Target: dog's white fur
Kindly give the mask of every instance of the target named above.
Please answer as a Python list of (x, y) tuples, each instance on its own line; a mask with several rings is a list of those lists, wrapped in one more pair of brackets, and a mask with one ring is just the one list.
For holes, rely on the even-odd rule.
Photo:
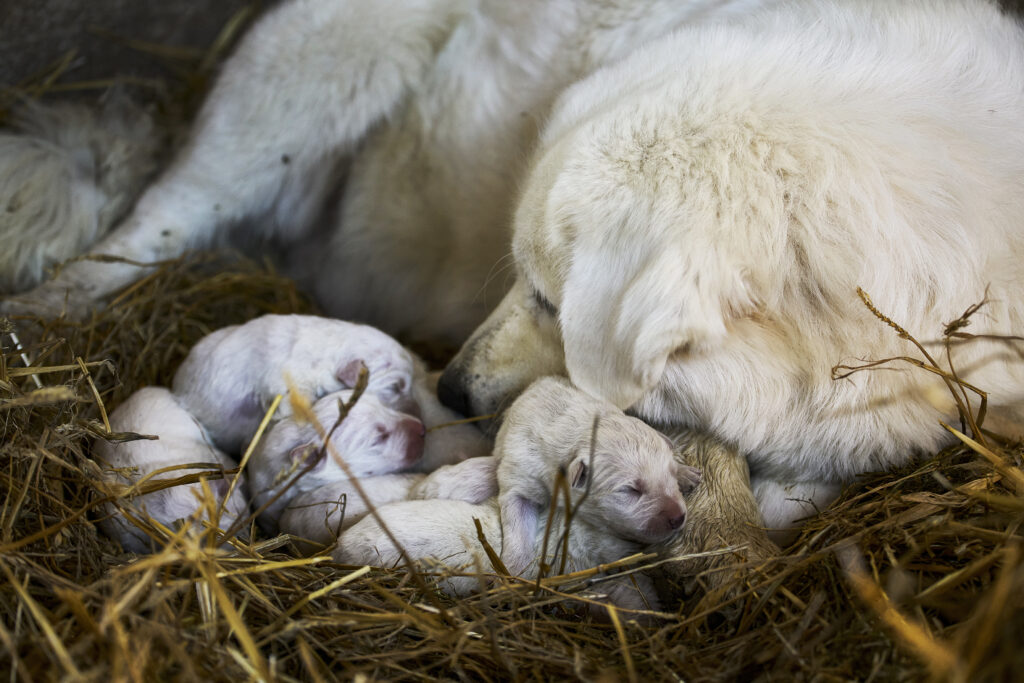
[[(113, 484), (132, 485), (144, 477), (163, 468), (189, 464), (207, 464), (206, 468), (181, 468), (154, 476), (151, 481), (172, 479), (199, 472), (216, 472), (215, 468), (231, 469), (237, 466), (226, 454), (216, 448), (201, 425), (167, 389), (148, 386), (138, 390), (111, 412), (109, 419), (112, 431), (159, 436), (157, 440), (142, 439), (116, 443), (97, 440), (93, 456), (102, 465), (105, 480)], [(169, 487), (138, 497), (131, 503), (168, 528), (177, 520), (182, 519), (200, 528), (199, 519), (211, 520), (204, 502), (201, 483)], [(108, 516), (99, 522), (100, 528), (110, 537), (119, 541), (125, 550), (140, 553), (149, 553), (153, 546), (150, 537), (121, 514), (113, 504), (106, 504), (103, 509)], [(224, 506), (220, 521), (221, 527), (226, 528), (248, 512), (245, 476), (241, 480)], [(221, 504), (228, 490), (230, 479), (215, 479), (207, 483), (217, 505)]]
[(26, 103), (13, 111), (8, 129), (0, 129), (0, 260), (0, 293), (14, 293), (35, 287), (44, 280), (46, 270), (85, 251), (125, 216), (135, 199), (156, 170), (160, 136), (150, 114), (119, 92), (110, 92), (98, 110), (83, 105)]
[[(370, 508), (351, 480), (341, 480), (332, 482), (292, 497), (278, 520), (279, 531), (326, 546), (333, 544), (341, 531), (350, 527), (368, 514)], [(374, 508), (406, 499), (412, 488), (424, 479), (423, 474), (399, 473), (359, 478), (359, 483)], [(304, 549), (309, 544), (301, 544)]]
[[(534, 558), (538, 527), (544, 527), (539, 513), (552, 506), (560, 494), (555, 490), (560, 472), (573, 500), (585, 499), (576, 516), (624, 541), (645, 545), (660, 542), (674, 534), (684, 523), (686, 507), (683, 497), (701, 480), (699, 470), (676, 463), (669, 440), (639, 420), (624, 414), (609, 403), (590, 397), (562, 378), (548, 377), (533, 383), (510, 407), (495, 440), (500, 509), (503, 529), (502, 560), (510, 571), (521, 574)], [(595, 442), (593, 438), (595, 418), (599, 422)]]
[[(299, 416), (285, 417), (274, 424), (256, 446), (247, 467), (254, 505), (258, 509), (267, 504), (257, 521), (270, 533), (276, 532), (281, 513), (295, 496), (331, 483), (349, 479), (349, 474), (356, 477), (371, 477), (398, 472), (414, 465), (422, 457), (424, 428), (418, 419), (385, 406), (375, 395), (366, 393), (359, 397), (343, 420), (335, 427), (343, 406), (354, 396), (352, 391), (344, 390), (324, 396), (311, 406), (318, 425), (300, 421)], [(326, 448), (320, 430), (329, 435)], [(339, 462), (340, 458), (348, 467), (348, 474)]]
[(251, 439), (273, 398), (279, 394), (285, 395), (275, 416), (287, 418), (291, 413), (291, 403), (287, 398), (290, 389), (311, 400), (317, 400), (326, 394), (355, 386), (362, 366), (369, 371), (367, 390), (385, 404), (403, 412), (419, 413), (413, 397), (413, 381), (416, 370), (413, 356), (392, 338), (369, 326), (305, 315), (266, 315), (241, 325), (225, 327), (206, 336), (194, 346), (174, 376), (173, 389), (187, 409), (202, 420), (217, 445), (230, 453), (238, 453)]
[[(531, 147), (557, 96), (575, 80), (688, 22), (739, 14), (774, 0), (382, 0), (290, 0), (270, 11), (246, 35), (198, 115), (192, 138), (166, 173), (143, 194), (129, 219), (92, 251), (148, 262), (221, 241), (232, 226), (244, 222), (251, 243), (267, 238), (292, 247), (293, 272), (310, 284), (328, 314), (359, 320), (407, 337), (461, 343), (505, 293), (509, 280), (493, 269), (508, 250), (508, 220)], [(2, 309), (55, 313), (88, 310), (88, 304), (145, 273), (131, 264), (82, 261), (64, 268), (57, 279)], [(333, 205), (342, 176), (347, 178), (340, 202)]]
[[(937, 422), (953, 416), (953, 401), (937, 376), (903, 365), (832, 381), (831, 368), (838, 363), (917, 354), (915, 348), (868, 312), (855, 291), (862, 286), (878, 308), (928, 344), (943, 364), (942, 328), (987, 293), (988, 303), (974, 318), (970, 332), (1008, 335), (1024, 331), (1024, 105), (1024, 30), (986, 2), (848, 2), (796, 4), (728, 24), (679, 30), (578, 83), (564, 95), (545, 128), (516, 213), (513, 246), (520, 279), (503, 303), (466, 344), (441, 381), (441, 396), (466, 396), (471, 413), (493, 413), (539, 373), (564, 371), (580, 387), (652, 422), (708, 430), (746, 454), (767, 525), (784, 529), (824, 504), (859, 473), (902, 465), (917, 452), (935, 449), (948, 436)], [(1017, 345), (980, 340), (952, 347), (952, 359), (959, 375), (987, 391), (992, 405), (1024, 400), (1024, 368)]]
[[(621, 559), (649, 544), (668, 540), (681, 528), (686, 511), (680, 487), (690, 490), (701, 480), (698, 469), (677, 464), (668, 441), (650, 427), (575, 389), (563, 379), (547, 378), (535, 383), (509, 410), (496, 442), (498, 497), (477, 506), (461, 500), (415, 500), (383, 506), (377, 514), (412, 560), (433, 560), (457, 571), (488, 568), (473, 520), (478, 519), (486, 537), (511, 573), (528, 577), (537, 576), (540, 557), (552, 564), (569, 505), (574, 508), (565, 570), (576, 571)], [(342, 563), (395, 565), (401, 557), (377, 520), (368, 516), (341, 535), (333, 557)], [(609, 599), (619, 606), (639, 609), (656, 605), (651, 585), (645, 577), (637, 576), (639, 591), (630, 589), (627, 582), (609, 582)], [(495, 473), (492, 466), (466, 470), (471, 460), (459, 464), (466, 490), (486, 489)], [(446, 579), (441, 585), (457, 595), (469, 593), (478, 583), (472, 577)], [(569, 500), (554, 493), (558, 468), (564, 468), (571, 483)], [(591, 458), (592, 423), (595, 416), (602, 418), (595, 449)], [(555, 507), (547, 551), (544, 557), (547, 513)]]
[[(214, 242), (235, 222), (250, 220), (259, 234), (308, 245), (293, 254), (329, 311), (411, 335), (460, 341), (494, 304), (506, 281), (492, 266), (506, 253), (505, 218), (515, 207), (515, 256), (520, 283), (465, 349), (453, 395), (468, 394), (475, 412), (490, 413), (537, 375), (566, 369), (576, 384), (650, 420), (707, 429), (742, 448), (760, 491), (835, 487), (867, 469), (891, 467), (943, 440), (931, 405), (920, 397), (937, 383), (909, 370), (866, 373), (833, 383), (829, 369), (838, 361), (914, 352), (866, 311), (853, 292), (862, 285), (883, 311), (926, 340), (991, 287), (989, 304), (975, 320), (979, 332), (1021, 332), (1022, 255), (1024, 42), (1020, 27), (987, 2), (970, 0), (774, 2), (767, 0), (410, 0), (291, 0), (268, 14), (244, 39), (200, 114), (192, 140), (169, 171), (144, 194), (129, 219), (94, 251), (148, 261)], [(133, 265), (81, 261), (19, 302), (3, 302), (3, 311), (54, 312), (106, 294), (143, 272)], [(996, 403), (1020, 401), (1021, 376), (1014, 352), (999, 343), (981, 342), (956, 348), (956, 365)], [(777, 500), (761, 501), (771, 526), (786, 526), (802, 512)], [(317, 221), (341, 165), (348, 180), (332, 220)], [(557, 317), (538, 316), (532, 289), (556, 306)]]

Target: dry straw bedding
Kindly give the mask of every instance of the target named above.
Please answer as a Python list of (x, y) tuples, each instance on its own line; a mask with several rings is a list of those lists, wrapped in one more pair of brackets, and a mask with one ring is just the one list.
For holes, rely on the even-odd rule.
[[(339, 566), (322, 554), (302, 558), (285, 538), (260, 537), (218, 549), (212, 531), (202, 538), (150, 529), (167, 547), (152, 556), (132, 557), (96, 531), (97, 505), (116, 493), (103, 486), (88, 452), (95, 438), (125, 438), (106, 433), (104, 414), (140, 386), (166, 383), (190, 346), (208, 331), (270, 312), (308, 312), (311, 308), (290, 282), (251, 262), (205, 254), (165, 264), (82, 324), (17, 320), (18, 330), (40, 340), (29, 348), (41, 390), (6, 337), (0, 370), (0, 482), (4, 500), (0, 513), (0, 667), (10, 667), (12, 679), (300, 679), (511, 679), (526, 678), (635, 679), (898, 680), (902, 679), (1005, 680), (1024, 664), (1017, 636), (1021, 631), (1024, 584), (1020, 539), (1024, 508), (1021, 448), (1003, 445), (994, 437), (953, 447), (904, 471), (868, 477), (808, 524), (800, 539), (778, 557), (745, 569), (733, 590), (720, 596), (695, 593), (654, 623), (640, 624), (621, 612), (601, 621), (585, 616), (579, 593), (600, 590), (582, 574), (548, 578), (540, 585), (495, 576), (491, 588), (475, 597), (452, 602), (430, 588), (430, 578), (394, 570)], [(622, 568), (635, 568), (654, 559), (641, 557), (624, 560)]]
[[(1015, 680), (1024, 665), (1018, 634), (1024, 632), (1024, 572), (1020, 531), (1024, 515), (1023, 448), (983, 433), (901, 471), (868, 476), (807, 524), (800, 538), (776, 557), (754, 565), (734, 560), (740, 571), (730, 591), (703, 593), (699, 588), (661, 617), (643, 624), (617, 611), (598, 621), (585, 615), (583, 594), (601, 590), (587, 572), (528, 583), (491, 574), (490, 588), (471, 598), (452, 601), (431, 588), (429, 578), (405, 570), (339, 566), (322, 554), (303, 558), (285, 537), (260, 537), (219, 548), (214, 531), (199, 538), (147, 526), (166, 547), (152, 556), (132, 557), (96, 531), (103, 501), (130, 503), (102, 484), (89, 454), (95, 438), (127, 438), (108, 433), (105, 414), (140, 386), (167, 384), (190, 346), (209, 331), (263, 314), (312, 311), (292, 283), (259, 264), (206, 253), (164, 264), (84, 322), (15, 320), (16, 331), (35, 340), (27, 349), (35, 365), (29, 373), (3, 325), (0, 371), (0, 672), (10, 671), (9, 680), (434, 680), (578, 679), (587, 680)], [(177, 64), (192, 84), (168, 97), (172, 109), (197, 100), (196, 86), (245, 20), (237, 18), (209, 53)], [(34, 94), (47, 90), (71, 62), (68, 58), (26, 89)], [(642, 555), (619, 563), (627, 571), (656, 561)], [(967, 425), (955, 425), (961, 433), (978, 435)]]

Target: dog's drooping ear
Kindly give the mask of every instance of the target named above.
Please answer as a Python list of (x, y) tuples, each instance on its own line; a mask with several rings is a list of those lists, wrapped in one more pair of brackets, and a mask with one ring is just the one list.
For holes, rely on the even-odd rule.
[(632, 192), (618, 195), (621, 206), (613, 207), (603, 201), (604, 215), (577, 215), (576, 220), (587, 220), (588, 230), (580, 229), (572, 248), (572, 261), (563, 287), (560, 315), (567, 369), (571, 380), (583, 390), (626, 410), (659, 383), (670, 356), (679, 349), (698, 350), (727, 335), (726, 322), (752, 307), (750, 286), (731, 246), (708, 243), (707, 226), (697, 230), (679, 207), (663, 201), (659, 207), (645, 203)]
[(680, 276), (674, 270), (672, 257), (667, 254), (628, 254), (623, 251), (645, 249), (638, 242), (625, 250), (602, 245), (578, 245), (564, 290), (560, 315), (567, 369), (573, 382), (584, 391), (608, 400), (622, 410), (630, 407), (658, 383), (671, 353), (686, 342), (685, 312), (679, 296)]

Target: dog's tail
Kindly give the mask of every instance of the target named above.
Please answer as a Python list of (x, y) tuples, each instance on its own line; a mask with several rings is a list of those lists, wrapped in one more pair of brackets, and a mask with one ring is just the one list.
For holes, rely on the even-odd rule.
[(44, 279), (46, 268), (83, 253), (129, 211), (145, 184), (157, 170), (158, 158), (164, 139), (152, 115), (121, 92), (109, 92), (98, 108), (69, 103), (51, 104), (25, 102), (13, 112), (7, 129), (0, 128), (0, 293), (15, 293), (34, 287)]

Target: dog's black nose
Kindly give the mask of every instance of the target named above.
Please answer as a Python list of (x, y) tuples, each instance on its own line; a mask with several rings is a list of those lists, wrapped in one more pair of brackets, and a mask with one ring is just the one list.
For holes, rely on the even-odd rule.
[(442, 374), (439, 380), (437, 392), (440, 402), (455, 411), (467, 417), (472, 416), (469, 396), (462, 373), (454, 365), (449, 365)]

